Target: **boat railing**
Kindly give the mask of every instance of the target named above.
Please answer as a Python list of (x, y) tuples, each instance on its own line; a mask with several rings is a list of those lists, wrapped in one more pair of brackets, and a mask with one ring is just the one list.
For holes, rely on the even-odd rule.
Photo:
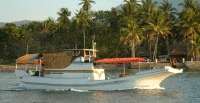
[(24, 71), (29, 70), (37, 70), (35, 71), (39, 70), (39, 64), (16, 64), (16, 70), (26, 70)]

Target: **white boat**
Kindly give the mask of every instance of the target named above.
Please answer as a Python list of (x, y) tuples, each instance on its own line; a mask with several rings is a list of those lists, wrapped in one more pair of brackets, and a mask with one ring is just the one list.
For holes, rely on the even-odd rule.
[[(24, 83), (24, 87), (27, 89), (46, 89), (67, 90), (71, 89), (84, 90), (121, 90), (138, 88), (145, 87), (160, 87), (160, 83), (165, 79), (170, 76), (178, 73), (182, 73), (184, 71), (181, 69), (177, 69), (167, 66), (156, 69), (147, 70), (143, 71), (138, 71), (135, 75), (131, 75), (124, 77), (123, 76), (118, 78), (109, 79), (109, 77), (105, 77), (105, 68), (98, 67), (94, 62), (94, 58), (96, 57), (96, 50), (92, 49), (67, 49), (60, 52), (48, 52), (39, 54), (36, 58), (43, 58), (43, 63), (40, 69), (39, 74), (38, 76), (30, 76), (26, 71), (18, 70), (15, 71), (16, 75), (17, 76), (21, 78), (21, 82)], [(121, 62), (126, 63), (126, 59)], [(131, 62), (130, 59), (129, 62)]]

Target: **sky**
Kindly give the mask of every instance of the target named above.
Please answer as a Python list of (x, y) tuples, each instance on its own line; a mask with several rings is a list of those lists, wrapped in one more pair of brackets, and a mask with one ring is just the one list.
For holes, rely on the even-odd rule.
[[(60, 10), (60, 8), (68, 8), (69, 11), (71, 11), (71, 17), (75, 16), (75, 12), (76, 14), (78, 9), (79, 11), (82, 6), (83, 5), (77, 5), (82, 1), (80, 0), (0, 0), (0, 22), (11, 22), (24, 20), (39, 21), (43, 21), (47, 19), (50, 17), (54, 19), (55, 21), (58, 17), (57, 12), (61, 11)], [(92, 4), (92, 10), (96, 11), (103, 10), (111, 10), (112, 7), (116, 7), (120, 5), (125, 3), (124, 0), (93, 0), (97, 3), (96, 4)], [(180, 12), (182, 8), (177, 5), (183, 1), (184, 0), (169, 0), (169, 2), (173, 2), (173, 6), (177, 8)], [(163, 0), (151, 0), (154, 1), (160, 2)], [(200, 4), (200, 0), (197, 0), (199, 2)]]
[[(71, 11), (71, 17), (75, 16), (75, 12), (76, 14), (78, 9), (79, 11), (82, 6), (83, 5), (77, 5), (82, 2), (79, 0), (0, 0), (0, 22), (11, 22), (24, 20), (39, 21), (43, 21), (47, 19), (49, 18), (47, 17), (51, 17), (56, 20), (58, 17), (57, 12), (61, 11), (60, 10), (60, 8), (68, 8), (69, 11)], [(111, 10), (112, 7), (115, 7), (121, 4), (124, 4), (123, 0), (93, 0), (97, 3), (96, 4), (92, 4), (92, 10), (98, 11), (101, 10)]]

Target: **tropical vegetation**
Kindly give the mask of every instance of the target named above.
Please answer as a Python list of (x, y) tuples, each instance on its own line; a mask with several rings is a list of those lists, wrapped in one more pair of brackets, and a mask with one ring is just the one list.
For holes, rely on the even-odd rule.
[(4, 26), (0, 28), (0, 58), (2, 62), (14, 62), (18, 57), (26, 54), (37, 53), (49, 51), (60, 51), (64, 49), (81, 48), (79, 49), (88, 48), (92, 48), (92, 39), (91, 37), (95, 35), (96, 48), (99, 50), (97, 59), (104, 58), (129, 57), (135, 57), (135, 51), (138, 45), (139, 45), (145, 48), (145, 50), (149, 52), (149, 59), (154, 60), (160, 55), (169, 55), (169, 46), (173, 44), (174, 42), (178, 42), (187, 47), (190, 55), (195, 56), (193, 57), (199, 56), (200, 47), (199, 43), (200, 25), (200, 5), (197, 1), (189, 0), (185, 0), (178, 5), (184, 8), (181, 12), (177, 12), (176, 8), (173, 8), (171, 3), (167, 0), (163, 0), (160, 6), (157, 6), (158, 2), (152, 2), (152, 0), (143, 0), (139, 3), (135, 0), (124, 0), (125, 4), (121, 7), (122, 9), (118, 10), (112, 7), (110, 11), (92, 11), (92, 5), (96, 2), (93, 0), (80, 0), (79, 5), (83, 7), (77, 12), (75, 16), (70, 19), (71, 13), (67, 8), (61, 8), (57, 13), (59, 17), (55, 20), (50, 17), (43, 21), (33, 21), (28, 24), (25, 24), (18, 27), (12, 23), (8, 23)]

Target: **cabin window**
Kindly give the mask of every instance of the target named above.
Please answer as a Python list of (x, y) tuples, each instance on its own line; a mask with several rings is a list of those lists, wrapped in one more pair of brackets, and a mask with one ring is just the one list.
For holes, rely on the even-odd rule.
[(85, 54), (88, 55), (90, 54), (89, 51), (85, 51)]
[(66, 54), (68, 56), (72, 56), (72, 51), (67, 51)]
[(74, 56), (78, 56), (80, 52), (78, 51), (74, 51)]
[(66, 56), (72, 56), (72, 51), (68, 51), (66, 54), (68, 55)]

